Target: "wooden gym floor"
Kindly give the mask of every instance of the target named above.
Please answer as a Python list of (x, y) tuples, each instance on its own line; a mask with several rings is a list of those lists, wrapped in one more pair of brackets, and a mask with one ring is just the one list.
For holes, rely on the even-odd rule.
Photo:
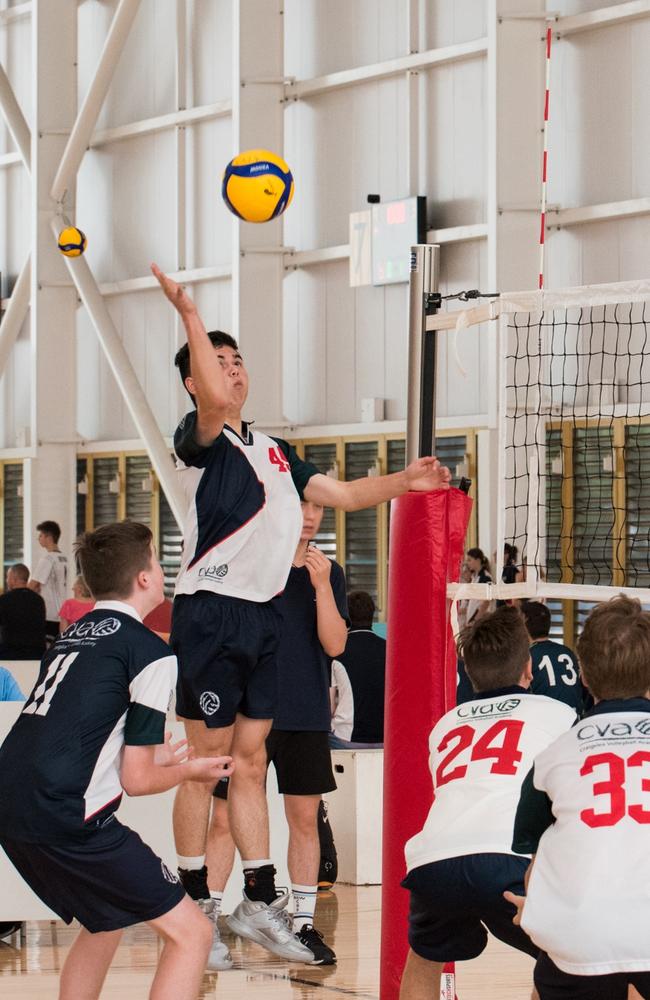
[[(291, 965), (280, 959), (276, 959), (254, 944), (224, 936), (231, 947), (236, 967), (226, 973), (205, 975), (201, 997), (223, 1000), (253, 996), (263, 1000), (351, 1000), (379, 1000), (378, 964), (380, 920), (380, 887), (337, 886), (334, 891), (319, 896), (316, 923), (337, 953), (338, 965), (327, 968)], [(20, 949), (15, 938), (9, 943), (0, 942), (0, 997), (4, 1000), (56, 1000), (58, 974), (76, 932), (62, 923), (34, 922), (27, 924), (27, 943)], [(532, 980), (532, 960), (492, 940), (485, 954), (473, 962), (464, 964), (458, 971), (457, 986), (459, 1000), (529, 1000)], [(145, 925), (126, 931), (103, 990), (102, 1000), (146, 1000), (158, 953), (157, 938)]]

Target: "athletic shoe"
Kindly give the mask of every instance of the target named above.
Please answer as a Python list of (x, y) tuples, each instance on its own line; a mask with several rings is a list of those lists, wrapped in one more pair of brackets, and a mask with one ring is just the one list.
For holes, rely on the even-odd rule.
[(319, 965), (334, 965), (337, 960), (334, 951), (325, 944), (322, 933), (317, 930), (312, 924), (305, 924), (302, 928), (295, 936), (313, 955), (313, 960), (308, 964)]
[(313, 964), (314, 954), (292, 932), (291, 926), (286, 919), (286, 906), (289, 900), (289, 894), (285, 893), (270, 904), (249, 900), (246, 896), (227, 919), (228, 928), (240, 936), (258, 943), (274, 954), (286, 959)]
[(213, 924), (213, 939), (211, 948), (208, 959), (207, 966), (207, 971), (225, 971), (231, 969), (233, 965), (233, 960), (227, 945), (221, 939), (217, 921), (217, 913), (215, 907), (214, 900), (210, 899), (205, 899), (201, 900), (197, 900), (197, 904), (202, 911), (206, 914)]
[(327, 816), (327, 803), (321, 799), (318, 811), (318, 829), (321, 857), (318, 878), (318, 890), (323, 891), (330, 890), (336, 881), (338, 873), (338, 863), (336, 847), (334, 841), (332, 829)]

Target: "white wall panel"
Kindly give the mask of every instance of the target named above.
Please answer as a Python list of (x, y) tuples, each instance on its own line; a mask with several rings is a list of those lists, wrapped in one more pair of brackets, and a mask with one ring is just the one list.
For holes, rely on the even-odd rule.
[(487, 4), (482, 0), (455, 0), (451, 3), (425, 3), (425, 46), (431, 49), (469, 41), (485, 36), (487, 32)]
[(318, 76), (405, 55), (407, 51), (406, 16), (409, 0), (326, 0), (285, 0), (285, 45), (287, 74), (300, 78)]
[(368, 193), (379, 193), (384, 201), (405, 196), (406, 150), (406, 122), (404, 116), (406, 87), (404, 79), (392, 79), (323, 95), (314, 99), (289, 105), (286, 116), (285, 150), (287, 159), (296, 175), (295, 203), (286, 214), (285, 241), (300, 248), (306, 248), (347, 243), (349, 213), (365, 207)]
[(232, 0), (191, 0), (188, 4), (188, 47), (190, 54), (190, 86), (187, 99), (196, 106), (230, 98), (232, 90), (231, 80), (232, 68)]
[(77, 218), (89, 240), (88, 259), (99, 281), (116, 281), (148, 273), (150, 261), (158, 259), (162, 267), (174, 266), (175, 200), (174, 139), (170, 131), (118, 143), (108, 152), (103, 150), (89, 151), (80, 170), (77, 203)]
[(188, 246), (187, 267), (229, 265), (231, 258), (232, 229), (234, 217), (225, 206), (221, 194), (222, 174), (225, 167), (232, 157), (231, 146), (231, 123), (229, 119), (219, 119), (196, 125), (188, 129), (187, 192), (188, 230)]
[(549, 199), (565, 207), (614, 201), (646, 196), (650, 190), (650, 137), (647, 126), (650, 109), (650, 72), (647, 55), (650, 50), (650, 18), (570, 36), (557, 42), (553, 50), (549, 144)]
[(0, 447), (9, 448), (19, 447), (25, 444), (25, 433), (29, 434), (31, 393), (29, 376), (30, 362), (29, 317), (23, 327), (8, 361), (6, 370), (0, 379), (0, 418), (1, 422)]
[[(106, 128), (169, 112), (175, 110), (174, 95), (174, 76), (176, 41), (176, 0), (142, 0), (131, 31), (125, 45), (98, 123), (98, 128)], [(79, 5), (78, 25), (79, 39), (79, 100), (83, 100), (93, 76), (116, 6), (116, 0), (108, 2), (84, 2)]]
[(460, 64), (435, 68), (427, 72), (427, 134), (424, 138), (427, 169), (426, 173), (428, 204), (429, 223), (433, 228), (482, 223), (486, 220), (487, 174), (486, 168), (487, 132), (486, 65), (483, 59), (474, 59)]

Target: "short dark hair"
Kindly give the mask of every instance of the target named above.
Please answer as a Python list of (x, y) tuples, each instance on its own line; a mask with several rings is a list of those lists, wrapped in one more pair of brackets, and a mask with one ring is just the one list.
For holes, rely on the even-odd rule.
[(27, 583), (30, 576), (29, 568), (24, 563), (17, 563), (10, 566), (7, 573), (12, 573), (14, 577), (15, 577), (23, 583)]
[(645, 695), (650, 689), (650, 612), (644, 610), (639, 600), (621, 596), (597, 606), (589, 615), (576, 645), (582, 674), (589, 689), (595, 698), (602, 700), (615, 698), (623, 699)]
[(370, 594), (366, 592), (357, 590), (349, 593), (347, 597), (348, 605), (348, 613), (352, 628), (370, 628), (372, 624), (375, 611), (375, 604)]
[(467, 557), (479, 560), (481, 563), (481, 568), (490, 573), (491, 569), (489, 560), (482, 550), (477, 547), (467, 549)]
[(97, 599), (108, 598), (127, 598), (133, 593), (134, 583), (138, 573), (151, 567), (152, 543), (153, 538), (151, 530), (144, 524), (132, 521), (123, 521), (106, 524), (93, 531), (82, 534), (75, 543), (75, 552), (85, 581), (91, 594)]
[(519, 681), (529, 658), (529, 637), (523, 618), (516, 607), (504, 606), (489, 614), (482, 616), (475, 624), (471, 624), (460, 633), (458, 651), (465, 663), (466, 671), (475, 692), (514, 685)]
[[(174, 363), (179, 370), (182, 382), (193, 401), (194, 397), (185, 384), (186, 378), (191, 375), (191, 365), (189, 345), (186, 342), (177, 352), (175, 356)], [(237, 342), (230, 334), (218, 330), (213, 331), (208, 331), (207, 335), (215, 348), (226, 346), (235, 351), (240, 351)]]
[(537, 639), (547, 637), (550, 631), (551, 623), (551, 613), (547, 606), (537, 601), (526, 601), (521, 607), (521, 613), (522, 613), (531, 639)]
[(59, 524), (56, 522), (51, 520), (47, 520), (40, 523), (35, 527), (37, 531), (52, 537), (55, 544), (57, 544), (61, 534), (61, 530)]

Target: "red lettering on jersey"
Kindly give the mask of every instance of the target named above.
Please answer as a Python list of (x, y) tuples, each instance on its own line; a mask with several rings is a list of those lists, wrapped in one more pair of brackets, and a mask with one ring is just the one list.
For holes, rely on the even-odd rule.
[[(519, 748), (519, 742), (524, 724), (523, 720), (503, 719), (495, 723), (479, 737), (471, 752), (470, 761), (474, 761), (494, 758), (494, 763), (489, 770), (492, 774), (515, 775), (523, 755)], [(437, 748), (438, 753), (443, 752), (455, 738), (459, 740), (446, 755), (436, 769), (435, 784), (436, 788), (450, 781), (464, 777), (467, 772), (468, 764), (460, 764), (450, 771), (447, 770), (452, 761), (463, 751), (471, 746), (477, 733), (475, 729), (467, 724), (448, 731)]]
[[(606, 795), (610, 796), (610, 809), (605, 812), (597, 812), (593, 809), (585, 809), (580, 812), (580, 819), (591, 828), (616, 825), (627, 814), (639, 824), (650, 824), (650, 809), (646, 809), (640, 804), (626, 805), (626, 768), (642, 767), (644, 763), (650, 762), (650, 752), (641, 750), (631, 755), (627, 762), (618, 755), (608, 752), (593, 754), (586, 758), (580, 770), (580, 776), (590, 775), (599, 765), (607, 765), (609, 773), (608, 780), (595, 782), (592, 789), (594, 796)], [(646, 792), (650, 791), (650, 778), (643, 778), (641, 784), (642, 791)]]
[(278, 466), (280, 472), (290, 472), (290, 466), (279, 448), (270, 447), (268, 450), (269, 452), (269, 459), (272, 464)]
[[(491, 768), (489, 773), (512, 775), (516, 774), (518, 765), (522, 759), (522, 753), (519, 749), (519, 741), (524, 724), (523, 720), (514, 720), (510, 719), (497, 722), (479, 738), (472, 752), (472, 760), (495, 758), (495, 762)], [(503, 734), (501, 745), (494, 742)]]
[(462, 765), (445, 774), (445, 768), (464, 750), (471, 746), (475, 733), (471, 726), (463, 725), (448, 732), (436, 749), (439, 753), (446, 749), (454, 739), (458, 739), (457, 743), (444, 758), (436, 770), (435, 786), (436, 788), (450, 781), (463, 777), (467, 770), (467, 765)]

